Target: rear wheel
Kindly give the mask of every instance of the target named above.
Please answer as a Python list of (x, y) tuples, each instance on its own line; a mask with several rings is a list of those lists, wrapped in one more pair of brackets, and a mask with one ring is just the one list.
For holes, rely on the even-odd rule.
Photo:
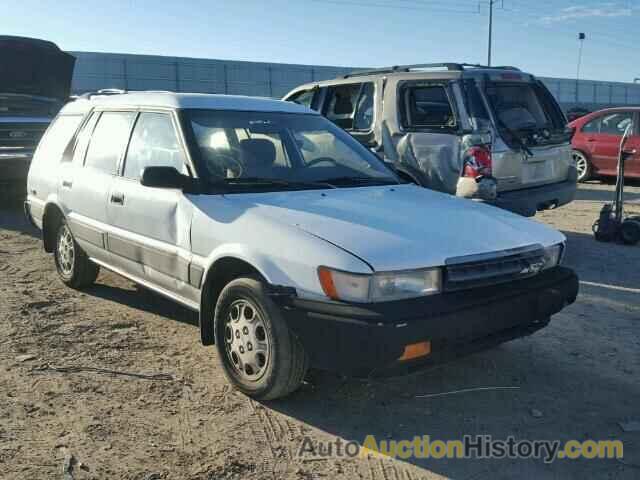
[(578, 182), (584, 182), (590, 179), (592, 174), (592, 167), (590, 162), (588, 158), (580, 151), (574, 150), (572, 154), (578, 174)]
[(640, 243), (640, 220), (631, 219), (627, 219), (622, 224), (620, 232), (622, 240), (625, 244), (630, 245), (635, 245)]
[(308, 365), (307, 356), (300, 341), (289, 329), (278, 308), (266, 293), (264, 284), (257, 276), (235, 279), (229, 283), (220, 294), (215, 310), (216, 340), (219, 361), (228, 380), (239, 390), (255, 399), (270, 400), (285, 396), (293, 392), (302, 384)]
[(56, 243), (54, 251), (54, 257), (57, 271), (63, 282), (69, 286), (79, 289), (90, 285), (94, 283), (99, 273), (99, 267), (88, 259), (86, 254), (76, 242), (66, 222), (62, 220), (59, 226), (56, 237)]

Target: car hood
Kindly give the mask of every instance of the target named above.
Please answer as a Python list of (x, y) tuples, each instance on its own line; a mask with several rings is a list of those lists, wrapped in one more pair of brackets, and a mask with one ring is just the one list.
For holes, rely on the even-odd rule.
[(18, 37), (0, 36), (0, 65), (4, 65), (0, 77), (0, 94), (15, 94), (35, 96), (56, 99), (60, 101), (66, 101), (69, 97), (75, 61), (75, 57), (62, 51), (54, 43), (38, 40)]
[(566, 240), (561, 233), (542, 224), (497, 208), (410, 185), (400, 185), (392, 187), (374, 187), (250, 194), (226, 195), (227, 199), (251, 214), (269, 218), (274, 222), (292, 225), (335, 245), (362, 259), (376, 271), (391, 271), (444, 265), (448, 258), (492, 252), (538, 244), (548, 246)]

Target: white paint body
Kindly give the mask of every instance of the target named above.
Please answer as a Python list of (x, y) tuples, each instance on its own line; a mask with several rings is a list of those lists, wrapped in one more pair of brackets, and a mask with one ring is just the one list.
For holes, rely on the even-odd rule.
[[(41, 228), (46, 207), (55, 205), (66, 217), (78, 242), (93, 260), (196, 310), (200, 308), (201, 286), (189, 281), (191, 267), (206, 272), (220, 259), (231, 257), (243, 260), (260, 272), (269, 283), (294, 288), (301, 297), (327, 300), (318, 279), (317, 268), (322, 265), (356, 274), (442, 266), (448, 258), (493, 252), (536, 244), (547, 247), (564, 241), (565, 237), (554, 229), (497, 208), (464, 200), (411, 185), (406, 185), (240, 194), (186, 194), (178, 190), (149, 188), (114, 174), (88, 173), (78, 160), (61, 163), (40, 151), (28, 179), (28, 205), (34, 222)], [(248, 111), (272, 111), (311, 114), (310, 110), (292, 103), (237, 97), (152, 93), (124, 95), (77, 101), (64, 108), (62, 115), (86, 114), (96, 108), (163, 108), (170, 112), (182, 108), (234, 109)], [(124, 194), (127, 211), (109, 203), (110, 196), (116, 191)]]

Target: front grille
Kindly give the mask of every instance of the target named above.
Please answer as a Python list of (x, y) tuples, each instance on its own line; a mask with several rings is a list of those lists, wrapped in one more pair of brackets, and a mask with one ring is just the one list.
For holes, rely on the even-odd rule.
[(446, 261), (444, 273), (444, 291), (454, 291), (502, 283), (532, 276), (540, 272), (545, 264), (545, 251), (541, 245), (532, 245), (527, 247), (484, 254), (452, 258)]
[(0, 147), (9, 148), (35, 148), (46, 130), (49, 124), (35, 123), (0, 123)]

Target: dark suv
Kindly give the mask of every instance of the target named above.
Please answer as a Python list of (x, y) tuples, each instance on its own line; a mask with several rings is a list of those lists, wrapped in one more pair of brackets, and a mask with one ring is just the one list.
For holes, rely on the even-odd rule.
[(21, 190), (25, 188), (28, 169), (36, 146), (53, 118), (68, 99), (75, 61), (75, 57), (63, 52), (53, 43), (36, 39), (7, 36), (0, 36), (0, 62), (11, 68), (4, 68), (0, 77), (0, 187), (3, 191), (10, 190)]

